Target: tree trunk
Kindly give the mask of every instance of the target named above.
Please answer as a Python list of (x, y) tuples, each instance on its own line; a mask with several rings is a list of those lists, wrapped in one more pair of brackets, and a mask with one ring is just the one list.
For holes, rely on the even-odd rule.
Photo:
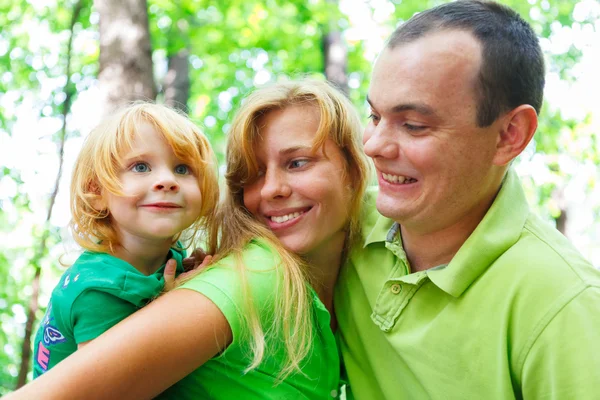
[(565, 209), (561, 208), (560, 213), (560, 215), (555, 219), (557, 231), (558, 229), (563, 235), (567, 236), (566, 228), (567, 224), (567, 209)]
[(186, 113), (188, 113), (187, 103), (189, 98), (190, 87), (189, 68), (189, 60), (188, 62), (189, 50), (183, 49), (177, 53), (170, 56), (168, 60), (168, 70), (164, 82), (164, 87), (165, 103), (170, 106), (181, 110)]
[(552, 194), (552, 197), (556, 203), (558, 207), (560, 212), (559, 216), (555, 218), (556, 228), (558, 230), (564, 235), (568, 237), (567, 232), (568, 201), (567, 203), (565, 192), (566, 188), (567, 187), (563, 186), (561, 187), (557, 187)]
[[(348, 96), (349, 91), (347, 74), (348, 52), (346, 44), (341, 33), (334, 22), (330, 22), (328, 30), (324, 33), (323, 40), (324, 69), (326, 78)], [(326, 0), (330, 3), (338, 5), (338, 0)]]
[(326, 34), (323, 39), (325, 74), (326, 78), (335, 85), (343, 92), (347, 94), (349, 93), (347, 74), (347, 60), (348, 56), (346, 46), (340, 31), (333, 31)]
[(106, 115), (121, 105), (136, 100), (156, 100), (156, 90), (153, 73), (152, 54), (146, 0), (95, 0), (95, 6), (99, 13), (100, 49), (99, 86), (103, 97), (104, 107), (101, 114)]
[[(32, 283), (32, 295), (29, 302), (27, 313), (27, 319), (22, 348), (21, 364), (16, 387), (18, 389), (26, 383), (31, 359), (31, 338), (37, 310), (39, 306), (38, 302), (41, 271), (41, 266), (40, 261), (46, 252), (49, 229), (46, 227), (38, 243), (33, 259), (28, 263), (34, 267), (34, 277)], [(70, 27), (70, 34), (67, 46), (66, 59), (66, 81), (63, 91), (65, 94), (65, 99), (62, 106), (62, 127), (59, 135), (58, 152), (59, 166), (53, 190), (50, 196), (46, 220), (45, 225), (47, 226), (52, 216), (53, 209), (58, 191), (63, 169), (64, 148), (67, 135), (67, 115), (69, 114), (74, 90), (71, 84), (71, 55), (73, 35), (73, 28), (79, 17), (83, 4), (84, 0), (80, 0), (74, 5)]]

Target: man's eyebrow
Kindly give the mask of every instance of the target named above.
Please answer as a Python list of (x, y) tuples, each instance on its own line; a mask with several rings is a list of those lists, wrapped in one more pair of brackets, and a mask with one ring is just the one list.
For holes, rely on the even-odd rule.
[(415, 111), (421, 114), (431, 116), (435, 116), (435, 111), (430, 106), (420, 103), (410, 103), (406, 104), (401, 104), (395, 106), (391, 109), (393, 113), (397, 113), (405, 111)]
[[(434, 109), (427, 105), (422, 103), (409, 103), (405, 104), (400, 104), (395, 106), (391, 108), (391, 113), (398, 113), (406, 111), (415, 111), (421, 114), (429, 116), (436, 116)], [(374, 108), (371, 101), (367, 95), (367, 101), (372, 108)]]

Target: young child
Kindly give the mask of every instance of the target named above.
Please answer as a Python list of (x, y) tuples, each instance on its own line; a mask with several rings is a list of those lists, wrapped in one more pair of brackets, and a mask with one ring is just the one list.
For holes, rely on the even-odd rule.
[(218, 199), (218, 189), (215, 158), (207, 139), (193, 123), (184, 116), (165, 106), (148, 103), (136, 103), (101, 122), (88, 136), (75, 164), (71, 186), (71, 227), (75, 240), (85, 251), (63, 275), (54, 290), (34, 343), (34, 377), (37, 377), (147, 303), (160, 293), (165, 283), (163, 273), (168, 259), (170, 271), (176, 261), (178, 273), (183, 271), (182, 260), (185, 254), (179, 240), (183, 230), (192, 227), (190, 241), (211, 224)]

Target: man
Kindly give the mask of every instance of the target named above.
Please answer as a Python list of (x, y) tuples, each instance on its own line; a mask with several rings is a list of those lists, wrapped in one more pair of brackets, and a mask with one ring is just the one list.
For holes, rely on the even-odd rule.
[(352, 393), (356, 399), (496, 399), (515, 398), (581, 399), (597, 397), (600, 378), (600, 272), (594, 269), (560, 233), (530, 213), (518, 178), (509, 166), (533, 138), (541, 105), (544, 82), (543, 57), (534, 31), (513, 10), (495, 3), (479, 1), (456, 1), (425, 11), (397, 28), (375, 64), (368, 99), (373, 113), (364, 138), (365, 151), (375, 163), (380, 188), (375, 202), (380, 215), (374, 212), (365, 217), (364, 246), (354, 249), (341, 272), (335, 300), (343, 354)]

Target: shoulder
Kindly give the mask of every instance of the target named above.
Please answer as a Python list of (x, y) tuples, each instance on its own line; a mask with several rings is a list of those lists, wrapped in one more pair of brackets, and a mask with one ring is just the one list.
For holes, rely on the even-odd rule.
[(85, 251), (77, 260), (62, 276), (53, 293), (72, 298), (77, 296), (87, 290), (101, 289), (108, 287), (120, 286), (130, 268), (126, 263), (118, 259), (107, 254), (99, 253), (94, 253)]
[(570, 285), (588, 285), (600, 287), (600, 272), (589, 261), (585, 259), (568, 239), (553, 227), (531, 213), (527, 218), (518, 241), (501, 257), (508, 263), (516, 265), (515, 275), (525, 278), (535, 278), (543, 282), (555, 282), (558, 286), (563, 287)]
[[(110, 255), (101, 253), (84, 252), (78, 259), (63, 275), (52, 293), (53, 303), (63, 309), (70, 307), (75, 301), (79, 301), (82, 297), (93, 296), (99, 296), (105, 298), (109, 296), (115, 297), (115, 301), (122, 301), (134, 304), (136, 306), (142, 306), (150, 299), (158, 294), (163, 286), (163, 282), (155, 275), (146, 276), (140, 273), (132, 266), (126, 262)], [(102, 292), (106, 295), (98, 295)]]
[(120, 315), (128, 315), (136, 309), (136, 305), (123, 295), (122, 284), (127, 279), (118, 277), (127, 273), (112, 264), (114, 257), (97, 253), (84, 252), (72, 266), (67, 269), (52, 292), (51, 303), (52, 317), (69, 335), (78, 337), (78, 341), (92, 340), (95, 336), (80, 340), (79, 335), (75, 331), (77, 324), (77, 329), (106, 324), (119, 315), (119, 320), (124, 318)]
[(243, 323), (245, 312), (250, 307), (260, 311), (274, 309), (278, 295), (283, 285), (283, 279), (282, 268), (279, 255), (273, 246), (263, 240), (253, 240), (240, 252), (231, 254), (217, 261), (181, 285), (176, 289), (187, 289), (203, 295), (213, 302), (225, 316), (235, 336), (239, 334)]
[(263, 290), (276, 285), (280, 275), (280, 257), (275, 248), (266, 241), (261, 239), (250, 241), (240, 252), (230, 254), (214, 263), (205, 270), (199, 273), (180, 287), (194, 290), (209, 284), (228, 292), (234, 292), (241, 289), (242, 281), (246, 281), (251, 289)]
[(526, 308), (532, 310), (536, 308), (539, 316), (543, 314), (550, 318), (580, 293), (588, 288), (600, 288), (600, 271), (595, 268), (578, 252), (570, 241), (554, 228), (534, 215), (529, 213), (516, 241), (494, 261), (485, 275), (494, 282), (495, 286), (504, 288), (506, 296), (514, 293), (516, 304), (523, 303)]
[(232, 266), (237, 264), (241, 260), (245, 269), (251, 272), (267, 272), (271, 271), (278, 266), (281, 261), (280, 255), (274, 245), (265, 239), (258, 238), (249, 242), (239, 254), (230, 254), (222, 260), (222, 265)]
[(530, 347), (541, 333), (549, 326), (556, 326), (555, 321), (572, 318), (600, 322), (596, 310), (600, 308), (600, 272), (591, 265), (560, 232), (534, 215), (529, 213), (516, 242), (505, 251), (491, 266), (485, 276), (497, 293), (502, 295), (510, 305), (510, 317), (513, 324), (519, 328), (514, 331), (523, 341), (514, 340), (515, 348), (522, 349), (521, 362)]

